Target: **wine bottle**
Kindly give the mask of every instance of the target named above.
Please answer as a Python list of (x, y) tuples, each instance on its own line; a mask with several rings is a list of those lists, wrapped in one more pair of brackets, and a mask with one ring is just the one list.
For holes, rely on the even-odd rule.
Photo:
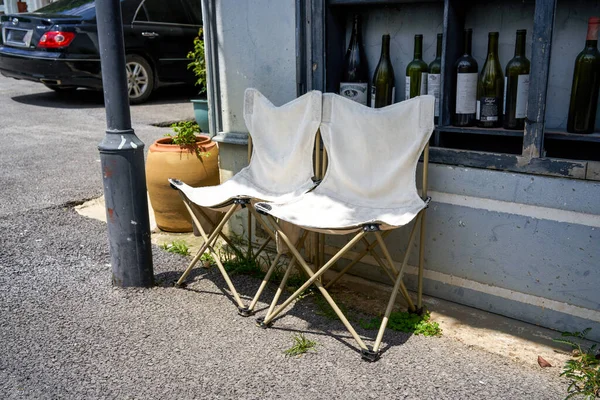
[(567, 126), (567, 131), (571, 133), (591, 133), (594, 131), (600, 84), (600, 54), (597, 47), (598, 39), (598, 35), (600, 28), (600, 17), (590, 17), (588, 25), (588, 29), (585, 47), (583, 51), (577, 56), (575, 63), (569, 110)]
[(466, 29), (464, 32), (464, 54), (457, 60), (455, 65), (456, 75), (456, 81), (455, 90), (456, 96), (455, 109), (453, 115), (453, 125), (462, 127), (474, 125), (476, 120), (477, 102), (477, 90), (478, 64), (471, 54), (472, 44), (472, 29)]
[(340, 95), (346, 97), (366, 106), (368, 95), (368, 67), (364, 49), (362, 43), (362, 36), (360, 16), (355, 14), (350, 42), (346, 53), (343, 72), (342, 81), (340, 84)]
[(442, 42), (443, 36), (441, 33), (437, 35), (437, 43), (436, 56), (434, 60), (429, 64), (428, 72), (427, 89), (427, 94), (435, 96), (435, 109), (434, 113), (435, 117), (435, 124), (438, 124), (439, 112), (440, 85), (441, 79), (441, 64)]
[(490, 32), (488, 36), (488, 54), (479, 78), (478, 89), (477, 118), (477, 126), (487, 128), (495, 128), (502, 126), (504, 83), (504, 79), (498, 55), (498, 44), (499, 32)]
[(393, 68), (390, 59), (389, 44), (390, 46), (390, 35), (385, 33), (382, 38), (381, 56), (373, 77), (371, 93), (371, 108), (377, 108), (384, 107), (393, 103), (395, 98), (395, 80)]
[(414, 38), (414, 58), (407, 66), (406, 71), (405, 100), (424, 94), (427, 94), (427, 84), (428, 66), (422, 59), (422, 49), (423, 35), (417, 34)]
[(525, 54), (526, 38), (527, 30), (517, 30), (514, 58), (510, 60), (506, 67), (505, 85), (504, 94), (504, 122), (503, 124), (505, 129), (524, 130), (529, 88), (529, 83), (530, 63)]

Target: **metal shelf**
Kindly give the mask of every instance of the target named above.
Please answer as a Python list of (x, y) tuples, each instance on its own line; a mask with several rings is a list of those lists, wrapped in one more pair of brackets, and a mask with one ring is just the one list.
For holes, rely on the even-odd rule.
[(545, 139), (559, 140), (568, 141), (589, 142), (596, 143), (600, 143), (600, 132), (596, 132), (591, 134), (579, 134), (569, 133), (563, 130), (549, 129), (544, 134)]
[(440, 132), (451, 132), (471, 134), (484, 135), (502, 136), (519, 137), (523, 137), (523, 131), (515, 130), (508, 130), (501, 128), (490, 128), (468, 127), (442, 126), (438, 126), (436, 129)]
[(328, 4), (332, 6), (349, 6), (372, 5), (392, 5), (396, 4), (417, 3), (443, 3), (444, 0), (328, 0)]

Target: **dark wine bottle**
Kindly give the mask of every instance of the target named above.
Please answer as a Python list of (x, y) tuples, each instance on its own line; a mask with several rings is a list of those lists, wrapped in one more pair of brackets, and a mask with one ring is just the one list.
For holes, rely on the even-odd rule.
[(423, 95), (427, 94), (427, 84), (428, 66), (422, 59), (422, 49), (423, 35), (417, 34), (414, 38), (414, 59), (407, 65), (406, 72), (405, 97), (406, 100), (423, 94)]
[(585, 48), (576, 58), (573, 79), (567, 126), (567, 132), (574, 133), (586, 134), (594, 131), (600, 84), (600, 53), (597, 48), (598, 38), (598, 33), (600, 29), (600, 17), (590, 17), (588, 25), (588, 29)]
[(456, 95), (455, 109), (453, 115), (453, 125), (462, 127), (474, 125), (476, 120), (477, 102), (477, 90), (478, 64), (471, 54), (472, 44), (472, 29), (466, 29), (464, 32), (464, 54), (457, 60), (455, 65), (456, 75), (456, 83), (454, 88)]
[(380, 59), (375, 71), (372, 84), (371, 95), (371, 108), (377, 108), (384, 107), (393, 103), (395, 99), (395, 80), (394, 73), (390, 58), (389, 46), (390, 44), (390, 34), (382, 35), (382, 46)]
[(364, 49), (362, 43), (362, 36), (360, 16), (355, 14), (350, 42), (346, 53), (343, 72), (342, 80), (340, 84), (340, 95), (346, 97), (366, 106), (368, 95), (368, 67)]
[(439, 112), (440, 85), (441, 79), (441, 64), (442, 42), (443, 36), (441, 33), (437, 35), (437, 43), (436, 56), (434, 60), (429, 64), (428, 73), (427, 90), (427, 94), (435, 96), (435, 124), (438, 124)]
[(477, 118), (477, 126), (487, 128), (496, 128), (502, 126), (504, 83), (504, 79), (501, 66), (498, 55), (498, 44), (499, 32), (490, 32), (488, 36), (488, 54), (479, 78), (478, 89)]
[(526, 57), (525, 51), (527, 30), (517, 30), (514, 58), (510, 60), (506, 67), (505, 85), (504, 94), (504, 129), (523, 130), (525, 122), (529, 89), (529, 84), (530, 62)]

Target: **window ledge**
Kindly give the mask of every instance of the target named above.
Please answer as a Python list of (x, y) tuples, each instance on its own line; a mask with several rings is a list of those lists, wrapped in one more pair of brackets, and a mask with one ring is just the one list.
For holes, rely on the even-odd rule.
[(228, 132), (221, 132), (211, 138), (214, 142), (239, 145), (244, 145), (244, 146), (248, 144), (248, 133)]

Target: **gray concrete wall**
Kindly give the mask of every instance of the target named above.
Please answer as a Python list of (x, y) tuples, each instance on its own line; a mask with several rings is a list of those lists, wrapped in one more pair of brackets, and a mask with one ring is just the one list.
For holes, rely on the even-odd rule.
[(276, 105), (284, 104), (296, 97), (295, 74), (295, 13), (294, 0), (221, 0), (216, 2), (216, 10), (220, 85), (222, 108), (223, 132), (247, 132), (243, 118), (243, 95), (246, 88), (253, 87), (259, 90)]
[[(578, 330), (593, 326), (592, 337), (600, 339), (600, 190), (600, 183), (440, 165), (431, 165), (430, 188), (433, 201), (428, 212), (427, 231), (425, 289), (428, 294), (559, 330)], [(243, 90), (250, 85), (257, 88), (279, 105), (295, 97), (294, 1), (253, 1), (220, 1), (219, 46), (224, 133), (246, 131), (241, 115)], [(376, 10), (365, 18), (365, 42), (371, 73), (375, 68), (379, 55), (381, 35), (389, 31), (398, 40), (391, 51), (396, 74), (397, 100), (403, 99), (404, 69), (412, 57), (412, 38), (415, 33), (425, 34), (424, 55), (427, 62), (432, 61), (435, 50), (435, 34), (441, 30), (442, 8), (440, 4), (399, 5), (386, 12)], [(484, 1), (467, 19), (467, 26), (474, 28), (474, 54), (482, 66), (485, 57), (488, 31), (500, 30), (500, 57), (503, 65), (512, 57), (515, 30), (524, 28), (531, 32), (533, 13), (532, 2), (512, 1), (486, 12)], [(245, 147), (232, 144), (221, 144), (223, 178), (228, 178), (246, 164)], [(401, 259), (408, 234), (407, 229), (400, 229), (387, 240), (395, 260)], [(352, 272), (385, 283), (388, 277), (379, 271), (372, 259), (367, 259)], [(412, 251), (407, 277), (409, 286), (414, 288), (417, 246)], [(329, 236), (328, 251), (346, 242), (347, 238)], [(245, 213), (235, 221), (240, 232)], [(509, 9), (520, 17), (508, 17)]]

